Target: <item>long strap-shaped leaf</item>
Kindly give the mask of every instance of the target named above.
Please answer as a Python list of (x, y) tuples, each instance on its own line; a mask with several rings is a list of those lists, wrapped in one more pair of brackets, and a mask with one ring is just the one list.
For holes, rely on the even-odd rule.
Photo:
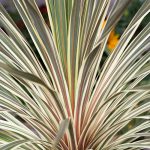
[(68, 53), (67, 57), (68, 71), (68, 80), (70, 96), (71, 100), (72, 110), (74, 113), (75, 97), (76, 86), (78, 71), (76, 69), (76, 64), (78, 60), (77, 59), (77, 49), (79, 33), (80, 21), (80, 14), (81, 4), (81, 0), (75, 0), (73, 4), (72, 12), (69, 26), (68, 37)]
[(68, 122), (67, 120), (63, 120), (61, 124), (60, 125), (60, 129), (58, 133), (58, 135), (55, 140), (55, 142), (54, 140), (55, 144), (54, 146), (52, 142), (49, 142), (38, 140), (35, 141), (35, 139), (31, 140), (33, 139), (28, 139), (18, 140), (11, 142), (10, 143), (5, 145), (0, 148), (0, 150), (9, 150), (22, 146), (23, 144), (27, 144), (27, 143), (31, 144), (32, 143), (44, 145), (44, 146), (47, 145), (47, 148), (54, 149), (55, 149), (57, 145), (60, 140), (60, 139), (64, 134), (65, 130), (64, 129), (68, 126)]
[[(100, 102), (100, 98), (103, 93), (102, 90), (104, 91), (104, 87), (106, 87), (105, 84), (109, 81), (107, 81), (109, 78), (111, 74), (112, 71), (113, 73), (115, 66), (115, 64), (119, 64), (117, 62), (120, 58), (120, 57), (123, 52), (123, 47), (124, 49), (129, 41), (128, 42), (126, 41), (128, 37), (128, 41), (129, 39), (130, 38), (126, 35), (127, 36), (123, 36), (123, 37), (119, 44), (117, 48), (119, 50), (117, 51), (116, 49), (115, 53), (110, 56), (106, 64), (106, 68), (103, 69), (103, 72), (102, 72), (100, 77), (97, 83), (97, 85), (93, 93), (94, 99), (96, 100), (91, 100), (91, 103), (94, 103), (89, 106), (94, 110), (95, 107), (92, 106), (94, 105), (96, 106), (99, 99), (99, 103)], [(142, 19), (146, 16), (147, 12), (147, 11), (149, 8), (149, 7), (148, 5), (145, 9), (146, 4), (147, 6), (148, 1), (146, 1), (140, 9), (144, 11), (139, 11), (139, 15), (138, 13), (137, 16), (141, 16), (142, 17), (140, 21), (140, 23)], [(135, 22), (133, 18), (133, 22), (135, 23), (139, 21), (140, 20), (135, 20)], [(134, 30), (133, 29), (132, 34), (136, 31)], [(92, 112), (90, 108), (90, 113)], [(122, 48), (120, 47), (121, 45), (122, 47)], [(115, 59), (113, 58), (114, 56), (115, 58)], [(137, 26), (139, 25), (138, 23)], [(142, 15), (143, 13), (143, 17)], [(126, 34), (125, 32), (124, 34)], [(108, 64), (109, 62), (109, 66)], [(93, 99), (92, 97), (91, 99)], [(101, 81), (103, 82), (100, 82)]]
[[(57, 95), (54, 94), (56, 94), (51, 88), (51, 91), (48, 86), (47, 88), (47, 85), (37, 77), (31, 74), (20, 71), (12, 67), (6, 65), (2, 63), (0, 63), (0, 67), (4, 69), (10, 73), (11, 74), (17, 77), (25, 78), (26, 79), (32, 82), (36, 82), (34, 83), (39, 84), (45, 87), (52, 92), (54, 92), (52, 95), (56, 98), (54, 98), (55, 101), (58, 100), (56, 103), (61, 107), (59, 108), (58, 106), (58, 111), (62, 111), (61, 110), (64, 112), (61, 112), (62, 116), (62, 118), (65, 118), (65, 114), (61, 103), (62, 101), (59, 100), (61, 99), (57, 99)], [(72, 136), (72, 135), (69, 131), (70, 136)], [(74, 132), (73, 130), (72, 132)], [(74, 133), (73, 134), (74, 136)]]
[[(52, 32), (55, 42), (57, 48), (61, 57), (61, 59), (65, 75), (65, 76), (67, 80), (67, 40), (68, 34), (67, 23), (68, 25), (67, 18), (68, 20), (70, 15), (67, 11), (66, 5), (72, 5), (68, 3), (72, 3), (70, 1), (60, 0), (62, 1), (56, 0), (46, 0), (46, 2), (48, 10), (50, 22), (50, 27), (51, 25)], [(70, 6), (69, 6), (70, 8), (72, 7)], [(68, 14), (68, 19), (67, 17)]]
[(62, 109), (63, 106), (62, 101), (61, 101), (56, 98), (57, 96), (56, 92), (51, 89), (41, 80), (37, 77), (31, 74), (20, 71), (12, 67), (6, 65), (2, 63), (0, 63), (0, 68), (4, 68), (2, 69), (6, 70), (11, 74), (15, 76), (20, 78), (24, 78), (31, 81), (37, 83), (35, 84), (39, 84), (45, 87), (50, 91), (53, 93), (51, 93), (55, 98), (53, 99), (58, 100), (57, 103), (59, 106), (59, 111), (62, 111), (62, 117), (65, 118), (65, 114), (64, 109)]
[(10, 150), (14, 148), (20, 147), (22, 145), (28, 142), (30, 142), (30, 140), (17, 140), (15, 141), (14, 141), (1, 147), (0, 150)]
[[(11, 44), (13, 45), (16, 44), (18, 48), (14, 48), (11, 52), (12, 55), (19, 55), (20, 58), (19, 59), (23, 58), (25, 63), (25, 65), (27, 65), (29, 69), (33, 69), (30, 71), (35, 73), (34, 69), (36, 71), (40, 77), (42, 77), (43, 80), (48, 80), (45, 77), (44, 73), (43, 73), (44, 71), (41, 66), (39, 62), (37, 60), (35, 55), (33, 55), (34, 53), (32, 49), (27, 42), (15, 24), (7, 13), (4, 8), (0, 5), (0, 9), (1, 15), (0, 14), (1, 19), (0, 20), (0, 24), (6, 31), (9, 36), (9, 37), (13, 38), (11, 40), (11, 42), (15, 42)], [(2, 53), (6, 52), (4, 51), (6, 50), (2, 50)], [(16, 60), (17, 62), (17, 57)], [(8, 40), (10, 40), (9, 38)], [(17, 65), (19, 65), (18, 63)], [(11, 48), (12, 50), (12, 47)], [(8, 49), (7, 50), (8, 52)]]
[(39, 53), (45, 64), (46, 68), (51, 76), (54, 83), (53, 83), (59, 92), (62, 97), (65, 104), (65, 106), (64, 110), (66, 111), (66, 115), (69, 116), (71, 116), (71, 107), (69, 99), (69, 95), (67, 86), (62, 67), (59, 56), (52, 39), (52, 35), (51, 35), (49, 30), (44, 21), (35, 3), (35, 1), (26, 1), (26, 2), (23, 0), (19, 1), (14, 1), (16, 6), (27, 26), (27, 28)]
[(99, 48), (99, 47), (90, 53), (88, 57), (83, 62), (81, 67), (79, 71), (79, 75), (77, 85), (76, 97), (75, 102), (75, 114), (74, 118), (75, 120), (75, 124), (77, 135), (78, 138), (82, 129), (81, 128), (81, 123), (84, 127), (83, 120), (81, 119), (84, 114), (86, 109), (86, 105), (88, 102), (90, 98), (91, 94), (92, 93), (95, 82), (96, 75), (99, 68), (99, 67), (97, 64), (101, 61), (100, 57), (101, 59), (106, 43), (107, 39), (102, 46)]

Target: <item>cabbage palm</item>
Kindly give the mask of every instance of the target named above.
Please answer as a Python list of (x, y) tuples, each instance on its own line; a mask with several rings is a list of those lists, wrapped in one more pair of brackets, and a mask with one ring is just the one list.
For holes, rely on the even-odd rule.
[[(110, 8), (110, 0), (46, 0), (46, 3), (50, 25), (50, 27), (47, 26), (37, 6), (35, 0), (14, 0), (14, 3), (25, 25), (36, 48), (35, 52), (4, 8), (0, 4), (0, 109), (0, 150), (48, 150), (52, 149), (65, 150), (86, 150), (90, 149), (97, 150), (139, 150), (143, 148), (150, 148), (150, 123), (149, 119), (150, 105), (150, 85), (146, 85), (140, 84), (143, 79), (149, 75), (150, 71), (150, 22), (136, 37), (134, 35), (141, 22), (150, 11), (150, 0), (145, 1), (128, 26), (120, 38), (119, 42), (112, 53), (108, 57), (106, 61), (102, 64), (102, 58), (106, 48), (108, 38), (111, 31), (117, 23), (122, 15), (124, 10), (130, 2), (130, 0), (116, 0)], [(126, 127), (134, 121), (138, 122), (129, 129)], [(106, 20), (106, 25), (103, 27), (104, 20)]]

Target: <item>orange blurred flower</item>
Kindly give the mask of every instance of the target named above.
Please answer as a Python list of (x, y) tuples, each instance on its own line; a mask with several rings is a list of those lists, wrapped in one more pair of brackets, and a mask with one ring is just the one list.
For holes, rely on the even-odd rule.
[(108, 39), (108, 44), (107, 42), (108, 49), (112, 52), (115, 47), (117, 44), (119, 40), (119, 35), (115, 34), (115, 32), (116, 31), (112, 30)]
[[(115, 33), (115, 30), (112, 30), (108, 39), (108, 44), (107, 42), (108, 49), (112, 52), (115, 47), (117, 44), (119, 40), (119, 35)], [(105, 19), (102, 25), (102, 30), (104, 28), (106, 24), (106, 20)]]

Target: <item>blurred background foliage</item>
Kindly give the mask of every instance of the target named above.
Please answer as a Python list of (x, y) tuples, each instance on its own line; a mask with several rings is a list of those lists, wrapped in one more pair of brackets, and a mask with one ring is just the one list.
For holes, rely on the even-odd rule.
[[(132, 1), (128, 8), (124, 13), (124, 14), (118, 24), (116, 28), (116, 32), (119, 34), (122, 34), (127, 26), (134, 16), (142, 4), (143, 4), (144, 0), (132, 0)], [(137, 34), (145, 27), (150, 20), (150, 15), (147, 15), (146, 17), (142, 22), (136, 33)]]

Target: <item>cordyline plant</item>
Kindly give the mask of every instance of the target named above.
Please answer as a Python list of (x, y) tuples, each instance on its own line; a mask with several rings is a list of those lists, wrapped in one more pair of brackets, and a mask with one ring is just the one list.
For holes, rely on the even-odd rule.
[[(139, 150), (143, 148), (150, 148), (150, 122), (149, 118), (150, 104), (150, 85), (144, 85), (139, 83), (150, 74), (150, 22), (137, 36), (133, 36), (141, 22), (150, 11), (150, 0), (145, 1), (120, 38), (119, 42), (112, 53), (108, 57), (106, 61), (102, 64), (102, 59), (107, 43), (108, 38), (111, 31), (119, 20), (124, 10), (128, 5), (131, 0), (116, 0), (110, 8), (110, 0), (46, 0), (46, 3), (50, 25), (50, 27), (47, 26), (34, 0), (14, 0), (15, 5), (24, 22), (34, 44), (36, 48), (35, 52), (21, 32), (2, 6), (0, 6), (0, 110), (0, 150), (48, 150), (52, 149), (65, 150), (123, 150), (128, 149), (135, 150)], [(132, 128), (126, 129), (129, 124), (132, 124), (132, 121), (136, 121)], [(103, 26), (104, 20), (106, 20), (105, 26)]]

